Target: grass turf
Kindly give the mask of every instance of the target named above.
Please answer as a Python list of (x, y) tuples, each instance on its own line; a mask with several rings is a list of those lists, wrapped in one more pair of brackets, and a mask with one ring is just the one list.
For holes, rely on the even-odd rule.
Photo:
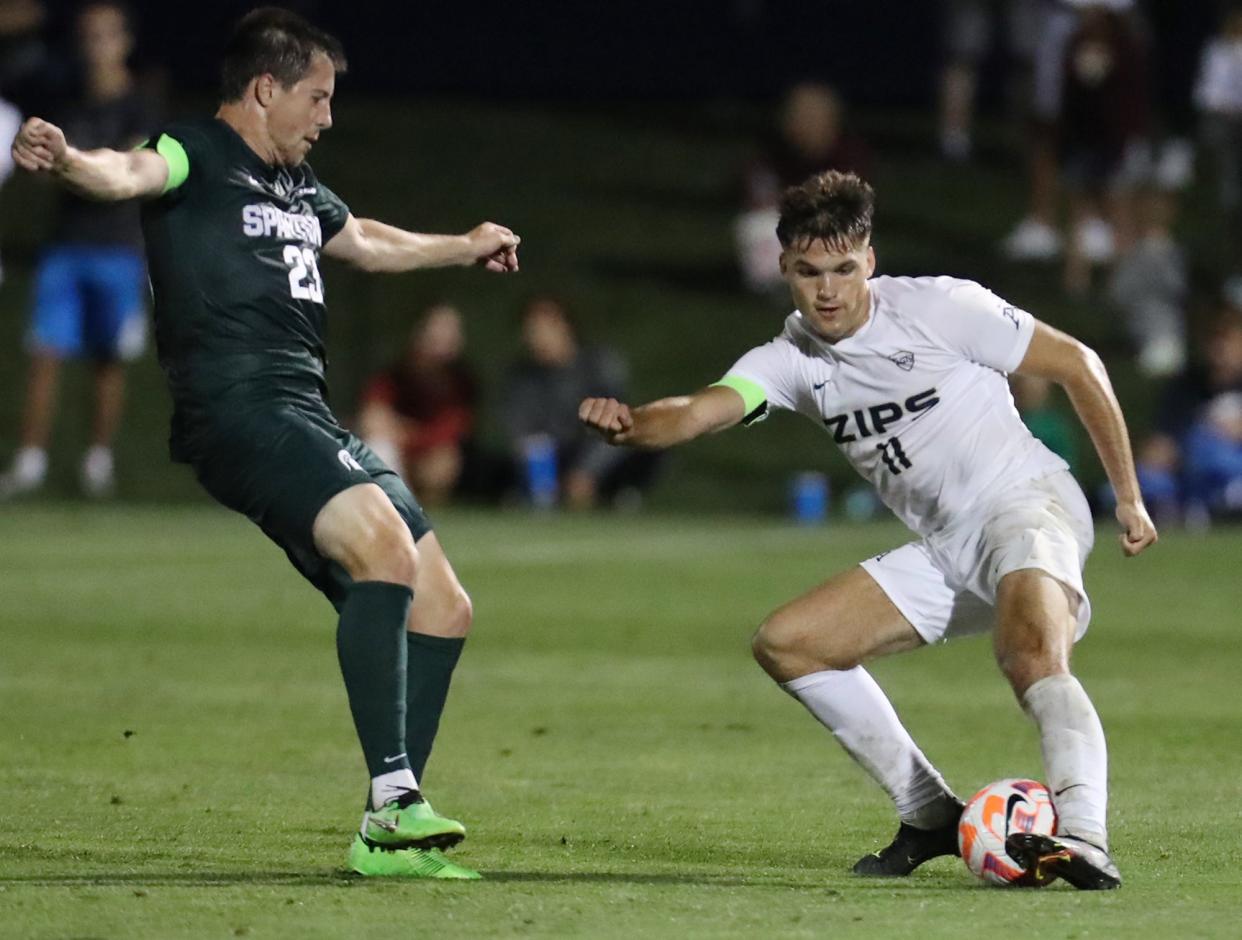
[[(1128, 883), (1116, 894), (1003, 891), (977, 885), (957, 860), (939, 859), (905, 880), (856, 880), (847, 870), (857, 856), (886, 842), (895, 825), (887, 803), (799, 707), (766, 681), (747, 655), (748, 634), (768, 609), (834, 571), (906, 537), (895, 525), (799, 530), (768, 521), (445, 514), (440, 535), (476, 601), (477, 619), (425, 783), (439, 810), (466, 819), (472, 835), (455, 855), (486, 873), (483, 884), (366, 883), (343, 872), (345, 849), (360, 808), (364, 779), (335, 663), (332, 611), (244, 521), (217, 510), (39, 505), (0, 513), (1, 687), (5, 726), (0, 738), (0, 935), (22, 937), (359, 936), (403, 931), (444, 935), (824, 935), (956, 937), (1008, 930), (1070, 937), (1234, 935), (1242, 757), (1237, 748), (1236, 564), (1242, 533), (1168, 534), (1151, 555), (1125, 562), (1104, 530), (1087, 574), (1097, 617), (1076, 662), (1111, 735), (1114, 849)], [(1003, 775), (1041, 775), (1036, 738), (991, 664), (986, 640), (975, 640), (882, 662), (874, 670), (924, 747), (962, 794)]]

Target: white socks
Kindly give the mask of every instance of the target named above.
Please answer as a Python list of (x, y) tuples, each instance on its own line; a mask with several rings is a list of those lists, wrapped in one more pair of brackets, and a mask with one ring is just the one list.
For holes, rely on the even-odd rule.
[(1107, 806), (1107, 751), (1103, 730), (1094, 707), (1078, 680), (1067, 673), (1043, 678), (1028, 688), (1023, 698), (1023, 708), (1038, 726), (1047, 781), (1059, 819), (1058, 831), (1062, 834), (1080, 837), (1107, 850), (1106, 810)]
[(902, 725), (889, 700), (871, 676), (860, 666), (849, 670), (816, 672), (781, 684), (783, 688), (802, 703), (821, 724), (828, 728), (853, 759), (877, 781), (893, 800), (903, 822), (925, 829), (936, 828), (949, 822), (957, 814), (956, 799), (940, 775), (928, 761)]
[[(37, 446), (23, 446), (15, 453), (10, 470), (0, 478), (0, 498), (21, 495), (39, 489), (47, 479), (49, 463), (47, 451)], [(109, 447), (102, 445), (91, 445), (84, 454), (80, 468), (79, 480), (84, 494), (93, 497), (105, 497), (111, 495), (115, 488), (115, 470), (113, 452)]]
[[(910, 737), (882, 690), (861, 666), (845, 671), (820, 671), (780, 685), (801, 702), (893, 799), (903, 822), (925, 829), (944, 825), (956, 811), (953, 793)], [(1053, 795), (1061, 833), (1080, 837), (1107, 850), (1107, 752), (1103, 730), (1092, 704), (1076, 677), (1056, 674), (1032, 684), (1023, 698), (1023, 707), (1038, 726), (1048, 786)]]
[(48, 469), (48, 454), (43, 448), (32, 446), (23, 446), (15, 454), (12, 467), (12, 477), (25, 489), (35, 489), (45, 481)]
[(409, 791), (418, 789), (418, 784), (411, 770), (407, 768), (403, 768), (371, 778), (371, 804), (373, 808), (379, 809), (387, 802), (403, 795)]
[(84, 494), (93, 497), (105, 497), (111, 495), (115, 488), (115, 468), (112, 450), (108, 446), (95, 444), (85, 452), (80, 469), (80, 481)]

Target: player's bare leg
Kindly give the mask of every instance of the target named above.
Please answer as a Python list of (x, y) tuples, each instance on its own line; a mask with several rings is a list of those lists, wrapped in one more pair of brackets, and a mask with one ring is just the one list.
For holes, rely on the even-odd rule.
[(47, 448), (55, 415), (61, 360), (50, 352), (38, 351), (30, 356), (22, 418), (20, 444), (9, 471), (0, 478), (0, 498), (6, 498), (33, 491), (41, 487), (46, 478), (48, 466)]
[(1045, 769), (1059, 819), (1057, 838), (1017, 833), (1006, 843), (1011, 855), (1031, 866), (1039, 865), (1082, 889), (1116, 888), (1122, 880), (1107, 852), (1107, 757), (1105, 737), (1096, 712), (1080, 683), (1069, 672), (1069, 658), (1077, 628), (1078, 594), (1040, 569), (1024, 569), (1007, 574), (999, 583), (997, 594), (998, 623), (994, 636), (996, 659), (1022, 705), (1039, 727)]
[(957, 853), (956, 828), (962, 805), (907, 732), (885, 694), (861, 665), (866, 659), (916, 648), (924, 642), (870, 574), (860, 567), (843, 572), (782, 607), (767, 618), (753, 639), (753, 653), (764, 670), (823, 724), (854, 759), (883, 787), (895, 804), (902, 822), (894, 841), (880, 852), (860, 859), (853, 871), (866, 875), (905, 875), (930, 858)]

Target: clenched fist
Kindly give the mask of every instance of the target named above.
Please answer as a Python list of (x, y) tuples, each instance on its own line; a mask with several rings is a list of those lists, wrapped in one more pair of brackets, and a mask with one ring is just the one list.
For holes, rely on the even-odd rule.
[(486, 221), (467, 233), (466, 238), (469, 245), (473, 262), (492, 272), (501, 273), (516, 272), (518, 268), (517, 248), (521, 241), (520, 237), (506, 227)]
[(55, 125), (40, 118), (32, 117), (23, 124), (12, 144), (11, 152), (15, 163), (21, 168), (31, 172), (49, 172), (56, 168), (63, 160), (67, 151), (67, 144), (63, 131)]
[(626, 442), (628, 433), (633, 429), (633, 417), (629, 406), (612, 398), (589, 398), (582, 401), (579, 410), (579, 419), (586, 426), (596, 431), (610, 443), (621, 444)]

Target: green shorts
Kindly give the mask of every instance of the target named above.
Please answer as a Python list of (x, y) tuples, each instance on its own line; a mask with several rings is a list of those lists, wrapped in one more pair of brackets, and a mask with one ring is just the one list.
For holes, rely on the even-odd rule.
[(200, 483), (215, 500), (253, 520), (284, 551), (297, 570), (339, 608), (352, 581), (341, 565), (321, 555), (315, 546), (312, 533), (314, 521), (327, 502), (338, 493), (357, 484), (374, 483), (382, 488), (408, 527), (416, 543), (432, 529), (430, 521), (404, 482), (358, 437), (341, 427), (326, 408), (314, 409), (294, 404), (276, 403), (269, 406), (251, 407), (217, 419), (197, 434), (190, 462)]

